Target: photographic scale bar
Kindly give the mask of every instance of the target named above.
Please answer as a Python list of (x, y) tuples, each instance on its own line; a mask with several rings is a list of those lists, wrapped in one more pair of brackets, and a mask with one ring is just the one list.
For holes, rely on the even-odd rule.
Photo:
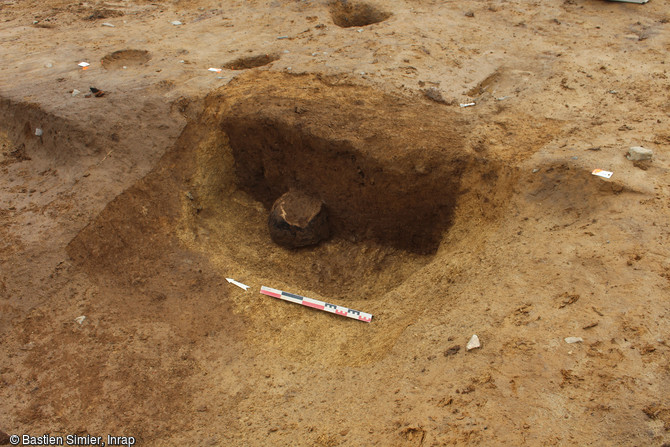
[(262, 294), (287, 301), (321, 310), (354, 319), (370, 323), (373, 316), (367, 313), (351, 309), (302, 296), (263, 286), (262, 285), (260, 292)]

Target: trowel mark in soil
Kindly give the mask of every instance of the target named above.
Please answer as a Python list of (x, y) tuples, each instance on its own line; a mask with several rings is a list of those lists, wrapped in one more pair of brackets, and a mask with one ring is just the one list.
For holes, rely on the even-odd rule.
[(124, 67), (145, 65), (151, 58), (150, 53), (145, 50), (130, 49), (126, 50), (118, 50), (103, 57), (102, 62), (103, 67), (107, 69), (121, 69)]
[(258, 55), (238, 58), (223, 65), (224, 68), (232, 70), (243, 70), (248, 69), (255, 68), (267, 65), (279, 59), (279, 56), (275, 54), (265, 54), (263, 55)]
[(387, 20), (392, 14), (381, 10), (367, 3), (356, 3), (345, 1), (335, 1), (330, 4), (330, 12), (332, 20), (336, 25), (344, 28), (351, 27), (359, 27), (366, 26)]

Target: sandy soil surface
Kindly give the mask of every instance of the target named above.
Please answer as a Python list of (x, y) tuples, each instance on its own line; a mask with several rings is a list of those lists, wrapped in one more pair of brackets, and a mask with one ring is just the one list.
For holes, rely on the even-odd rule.
[[(64, 1), (0, 0), (0, 379), (0, 434), (41, 436), (129, 436), (146, 446), (363, 446), (524, 445), (670, 446), (670, 58), (670, 1), (656, 0), (640, 5), (591, 0), (373, 1), (369, 2), (173, 0)], [(271, 202), (292, 187), (323, 198), (331, 214), (332, 237), (315, 247), (289, 250), (272, 243), (266, 226)], [(322, 312), (259, 294), (262, 285), (372, 313), (370, 324)], [(631, 145), (653, 149), (652, 160), (633, 162), (625, 157)], [(465, 350), (471, 335), (478, 334), (482, 347)], [(596, 168), (614, 172), (610, 180), (592, 175)], [(227, 282), (228, 276), (252, 287), (247, 292)]]

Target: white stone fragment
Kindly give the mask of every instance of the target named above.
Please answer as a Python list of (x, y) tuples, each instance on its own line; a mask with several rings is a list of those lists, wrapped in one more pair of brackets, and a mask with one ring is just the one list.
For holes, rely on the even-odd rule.
[(75, 319), (76, 322), (81, 325), (84, 321), (86, 318), (86, 316), (83, 316), (83, 315), (76, 318)]
[(563, 340), (567, 343), (570, 344), (579, 343), (583, 342), (583, 339), (580, 337), (567, 337)]
[(481, 344), (479, 339), (477, 335), (475, 334), (474, 334), (469, 341), (466, 346), (466, 350), (469, 351), (473, 349), (481, 348)]
[(631, 147), (627, 156), (627, 160), (635, 161), (650, 160), (653, 155), (653, 150), (642, 147)]

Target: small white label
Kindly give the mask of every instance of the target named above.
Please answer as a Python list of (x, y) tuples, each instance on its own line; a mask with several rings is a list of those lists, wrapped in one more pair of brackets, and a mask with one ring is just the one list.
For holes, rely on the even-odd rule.
[(593, 175), (609, 179), (610, 178), (612, 177), (613, 173), (614, 172), (607, 171), (600, 169), (595, 169), (592, 171), (592, 175)]

